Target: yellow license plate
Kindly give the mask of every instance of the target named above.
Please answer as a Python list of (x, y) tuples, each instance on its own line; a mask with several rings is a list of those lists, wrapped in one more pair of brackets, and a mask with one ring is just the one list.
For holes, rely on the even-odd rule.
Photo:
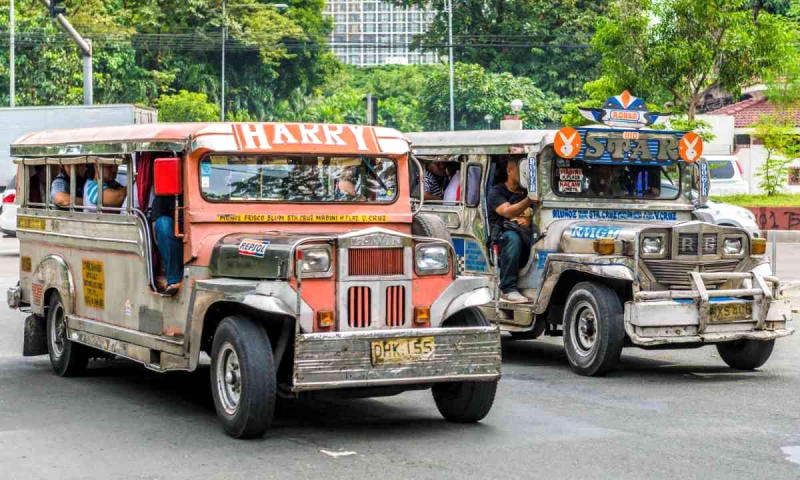
[(375, 340), (371, 341), (371, 360), (373, 365), (397, 364), (418, 362), (430, 359), (434, 355), (435, 349), (435, 339), (431, 335), (426, 337), (404, 338), (398, 338)]
[(710, 321), (716, 323), (746, 320), (752, 320), (752, 303), (749, 302), (745, 303), (741, 303), (711, 304), (710, 315)]

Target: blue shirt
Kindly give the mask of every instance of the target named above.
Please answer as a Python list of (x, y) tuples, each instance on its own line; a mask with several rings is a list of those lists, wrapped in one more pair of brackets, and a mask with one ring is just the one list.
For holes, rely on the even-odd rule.
[[(97, 181), (93, 179), (88, 179), (84, 185), (83, 198), (84, 203), (83, 212), (97, 212), (97, 203), (99, 191), (98, 185)], [(103, 187), (104, 189), (107, 187), (104, 183)]]

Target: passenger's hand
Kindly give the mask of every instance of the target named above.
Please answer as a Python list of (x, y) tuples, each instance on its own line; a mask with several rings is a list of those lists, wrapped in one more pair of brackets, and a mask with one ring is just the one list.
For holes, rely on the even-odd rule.
[(520, 216), (522, 217), (517, 217), (513, 220), (516, 222), (521, 226), (527, 228), (531, 225), (531, 221), (529, 217)]

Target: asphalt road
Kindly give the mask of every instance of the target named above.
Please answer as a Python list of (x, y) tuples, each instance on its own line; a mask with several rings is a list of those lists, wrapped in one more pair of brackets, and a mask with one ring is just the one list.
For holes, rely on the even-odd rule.
[[(563, 478), (664, 479), (800, 478), (800, 335), (779, 341), (772, 358), (759, 372), (739, 372), (727, 369), (713, 348), (650, 352), (626, 349), (619, 369), (605, 378), (583, 378), (570, 373), (559, 340), (504, 342), (504, 372), (493, 411), (481, 424), (457, 425), (442, 421), (428, 392), (412, 392), (389, 398), (288, 403), (279, 409), (274, 428), (263, 440), (237, 441), (226, 436), (217, 423), (208, 388), (208, 369), (191, 374), (160, 375), (123, 361), (96, 362), (85, 377), (64, 379), (51, 375), (47, 357), (21, 358), (22, 314), (8, 309), (0, 305), (0, 479), (108, 479), (417, 478)], [(17, 257), (8, 253), (8, 239), (0, 242), (0, 294), (16, 280)], [(780, 246), (786, 258), (779, 263), (783, 275), (800, 280), (800, 246)]]

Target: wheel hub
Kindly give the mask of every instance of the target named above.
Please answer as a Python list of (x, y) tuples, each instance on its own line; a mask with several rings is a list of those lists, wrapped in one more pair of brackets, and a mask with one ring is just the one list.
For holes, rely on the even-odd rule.
[(242, 387), (240, 367), (238, 356), (232, 345), (226, 342), (219, 351), (216, 363), (217, 393), (223, 408), (227, 414), (232, 415), (236, 413), (240, 399)]
[(575, 312), (572, 319), (572, 329), (571, 339), (578, 353), (584, 356), (589, 355), (595, 346), (597, 334), (597, 318), (594, 307), (589, 302), (581, 301), (576, 305)]

